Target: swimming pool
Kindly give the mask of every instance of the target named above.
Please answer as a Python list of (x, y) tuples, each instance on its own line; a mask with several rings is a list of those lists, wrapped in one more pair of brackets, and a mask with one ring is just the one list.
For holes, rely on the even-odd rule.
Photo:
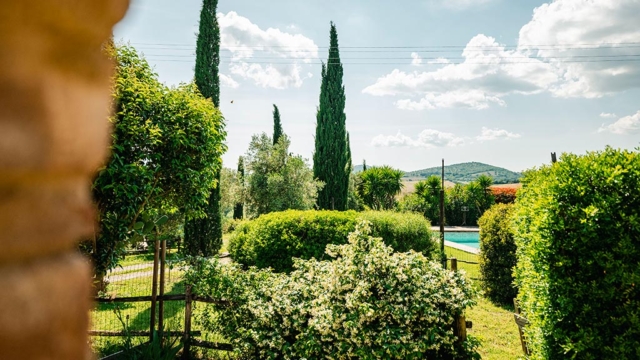
[(474, 231), (466, 232), (445, 232), (445, 240), (468, 246), (475, 248), (479, 248), (479, 232), (472, 232)]

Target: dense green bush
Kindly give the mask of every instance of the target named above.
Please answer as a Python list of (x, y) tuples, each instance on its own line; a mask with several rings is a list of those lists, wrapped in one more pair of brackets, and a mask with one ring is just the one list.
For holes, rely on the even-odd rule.
[(219, 333), (231, 342), (239, 358), (282, 359), (480, 359), (476, 351), (478, 343), (472, 336), (464, 342), (456, 342), (452, 329), (453, 318), (475, 303), (475, 293), (463, 274), (442, 269), (440, 265), (415, 252), (399, 253), (382, 243), (382, 239), (370, 237), (369, 223), (364, 221), (350, 234), (346, 245), (328, 245), (326, 253), (333, 261), (296, 260), (293, 273), (286, 274), (252, 268), (244, 272), (236, 265), (222, 265), (205, 261), (192, 267), (187, 274), (187, 281), (192, 284), (196, 293), (230, 301), (232, 306), (207, 305), (198, 318), (204, 329)]
[(515, 274), (520, 293), (519, 298), (526, 316), (531, 323), (526, 331), (533, 354), (532, 359), (640, 359), (640, 153), (617, 150), (607, 147), (603, 152), (590, 152), (583, 156), (564, 154), (559, 162), (527, 173), (516, 201), (516, 240), (518, 261)]
[(402, 252), (410, 250), (421, 252), (428, 257), (434, 256), (436, 245), (431, 238), (430, 223), (418, 214), (370, 211), (359, 213), (352, 211), (341, 212), (333, 211), (306, 211), (290, 210), (288, 211), (266, 214), (254, 220), (241, 224), (231, 236), (229, 250), (232, 258), (240, 264), (262, 268), (270, 267), (277, 271), (291, 271), (294, 257), (305, 259), (322, 259), (325, 253), (326, 244), (344, 244), (349, 233), (354, 230), (358, 218), (372, 221), (373, 235), (382, 237), (385, 243)]
[(512, 226), (513, 205), (497, 204), (486, 211), (479, 220), (480, 232), (480, 271), (482, 279), (482, 286), (486, 296), (491, 300), (497, 303), (506, 304), (512, 303), (513, 299), (517, 296), (517, 289), (514, 285), (512, 272), (516, 264), (516, 248)]

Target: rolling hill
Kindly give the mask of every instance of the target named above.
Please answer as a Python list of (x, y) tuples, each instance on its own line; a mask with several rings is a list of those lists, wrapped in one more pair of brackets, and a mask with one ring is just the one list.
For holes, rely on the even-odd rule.
[[(485, 174), (491, 176), (496, 184), (517, 183), (523, 174), (515, 172), (506, 169), (478, 162), (470, 162), (445, 166), (445, 180), (457, 183), (467, 183), (473, 180), (481, 174)], [(404, 178), (415, 179), (419, 179), (426, 178), (432, 175), (441, 176), (441, 167), (434, 167), (415, 171), (406, 172)]]

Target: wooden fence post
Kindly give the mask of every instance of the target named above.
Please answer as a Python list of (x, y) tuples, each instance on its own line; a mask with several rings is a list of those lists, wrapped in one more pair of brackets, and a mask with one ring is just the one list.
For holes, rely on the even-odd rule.
[(457, 271), (457, 260), (455, 257), (450, 259), (451, 261), (451, 270), (453, 271)]
[(165, 277), (166, 255), (166, 240), (163, 240), (161, 243), (160, 282), (160, 288), (159, 293), (160, 297), (158, 311), (158, 332), (160, 337), (161, 345), (163, 340), (164, 325), (163, 321), (164, 309), (164, 303), (163, 298), (165, 290)]
[(158, 268), (159, 254), (160, 242), (156, 234), (155, 246), (154, 253), (154, 261), (152, 279), (152, 293), (150, 315), (150, 341), (153, 341), (154, 335), (153, 333), (155, 328), (155, 312), (156, 308), (157, 286)]
[(190, 356), (190, 337), (191, 327), (192, 305), (192, 290), (191, 285), (186, 285), (185, 292), (185, 320), (183, 342), (183, 348), (182, 359), (188, 360)]

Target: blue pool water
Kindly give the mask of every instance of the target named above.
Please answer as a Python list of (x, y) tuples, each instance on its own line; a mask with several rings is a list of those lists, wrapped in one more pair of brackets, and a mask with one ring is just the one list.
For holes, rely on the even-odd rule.
[(445, 232), (445, 240), (468, 246), (475, 248), (479, 248), (479, 232)]

